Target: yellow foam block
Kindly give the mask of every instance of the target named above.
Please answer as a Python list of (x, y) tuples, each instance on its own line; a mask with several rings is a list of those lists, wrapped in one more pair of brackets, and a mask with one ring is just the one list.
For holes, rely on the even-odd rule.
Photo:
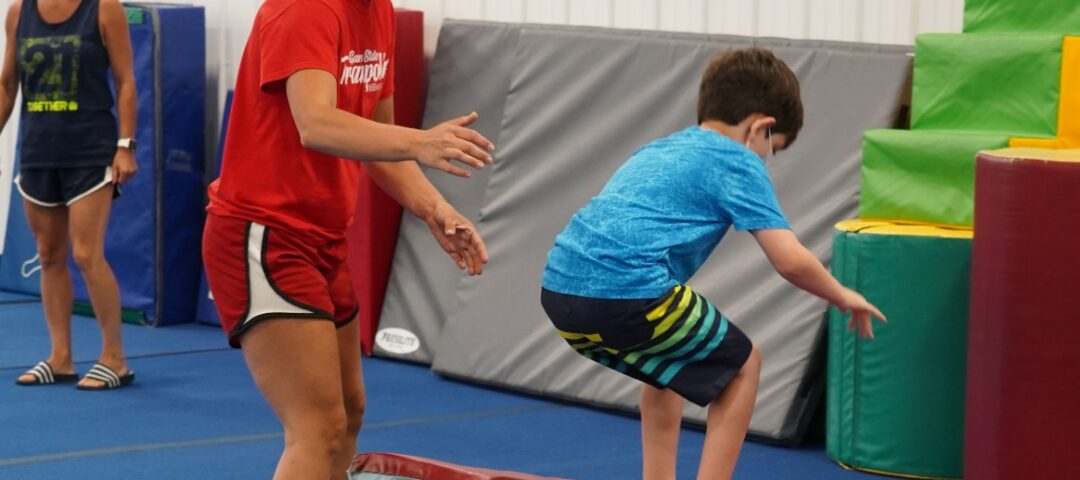
[(1065, 149), (1080, 148), (1080, 37), (1074, 36), (1066, 36), (1063, 41), (1061, 77), (1061, 91), (1059, 97), (1059, 114), (1057, 134), (1057, 138), (1052, 139), (1032, 138), (1014, 138), (1010, 140), (1010, 147), (1023, 147)]
[(836, 224), (835, 228), (845, 232), (856, 232), (866, 234), (921, 236), (955, 238), (973, 238), (973, 229), (964, 227), (949, 227), (927, 224), (896, 222), (884, 220), (872, 220), (858, 219), (842, 221)]
[(1080, 149), (1052, 149), (1030, 148), (1004, 148), (1006, 149), (986, 150), (979, 153), (996, 157), (1010, 159), (1040, 160), (1053, 162), (1080, 163)]

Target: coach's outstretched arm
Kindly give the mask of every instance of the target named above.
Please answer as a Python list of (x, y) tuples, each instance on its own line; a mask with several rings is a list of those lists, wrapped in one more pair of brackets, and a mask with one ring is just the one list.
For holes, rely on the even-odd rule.
[(479, 117), (475, 112), (440, 124), (428, 130), (419, 130), (374, 122), (337, 108), (337, 80), (329, 72), (314, 69), (297, 71), (288, 78), (286, 87), (289, 104), (302, 143), (305, 147), (342, 158), (366, 161), (392, 161), (415, 160), (425, 165), (459, 176), (468, 177), (470, 172), (450, 162), (457, 161), (479, 169), (492, 161), (493, 144), (477, 132), (467, 127)]
[[(459, 268), (467, 270), (470, 275), (480, 275), (488, 259), (485, 244), (473, 224), (450, 205), (426, 177), (415, 162), (384, 162), (372, 161), (364, 165), (371, 178), (409, 212), (425, 221), (438, 243), (450, 256)], [(373, 120), (381, 125), (393, 123), (393, 97), (389, 97), (378, 104)]]

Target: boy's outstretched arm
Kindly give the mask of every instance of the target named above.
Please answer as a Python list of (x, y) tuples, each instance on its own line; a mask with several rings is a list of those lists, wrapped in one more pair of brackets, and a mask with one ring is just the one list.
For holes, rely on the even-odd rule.
[(886, 321), (885, 315), (858, 293), (841, 285), (811, 252), (804, 247), (791, 230), (783, 229), (764, 229), (751, 232), (775, 269), (782, 277), (798, 287), (828, 301), (842, 311), (851, 314), (849, 330), (858, 327), (860, 336), (874, 338), (871, 317), (875, 317), (882, 321)]

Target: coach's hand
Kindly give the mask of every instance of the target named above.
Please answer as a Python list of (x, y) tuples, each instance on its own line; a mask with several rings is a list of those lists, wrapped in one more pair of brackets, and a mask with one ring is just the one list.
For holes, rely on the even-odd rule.
[(459, 268), (468, 270), (469, 275), (478, 275), (482, 273), (484, 266), (488, 260), (485, 244), (473, 224), (447, 203), (441, 202), (425, 220), (438, 243), (450, 256)]
[(132, 178), (137, 173), (138, 168), (134, 158), (134, 154), (131, 150), (124, 148), (118, 148), (113, 160), (112, 168), (113, 180), (115, 184), (120, 185), (124, 184)]
[(465, 177), (471, 176), (471, 172), (452, 163), (458, 161), (479, 170), (493, 161), (491, 153), (494, 149), (493, 144), (479, 133), (467, 127), (476, 121), (479, 116), (475, 111), (467, 115), (449, 120), (419, 134), (414, 146), (414, 157), (422, 164), (455, 175)]

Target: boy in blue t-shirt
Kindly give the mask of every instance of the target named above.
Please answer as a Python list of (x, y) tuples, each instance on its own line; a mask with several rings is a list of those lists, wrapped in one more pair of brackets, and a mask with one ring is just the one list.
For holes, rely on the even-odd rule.
[(685, 285), (732, 226), (753, 235), (778, 273), (790, 282), (852, 314), (850, 328), (858, 327), (861, 336), (873, 338), (871, 316), (886, 320), (880, 311), (857, 293), (840, 285), (814, 256), (797, 240), (780, 208), (764, 162), (773, 151), (788, 148), (801, 129), (803, 112), (798, 82), (791, 70), (768, 50), (755, 48), (725, 52), (711, 62), (702, 79), (698, 104), (698, 124), (642, 147), (616, 172), (602, 191), (572, 217), (548, 256), (541, 297), (542, 305), (559, 333), (580, 354), (645, 383), (641, 396), (644, 479), (675, 478), (675, 461), (684, 398), (708, 408), (707, 430), (698, 479), (730, 478), (750, 422), (759, 379), (761, 356), (746, 336), (707, 300)]

